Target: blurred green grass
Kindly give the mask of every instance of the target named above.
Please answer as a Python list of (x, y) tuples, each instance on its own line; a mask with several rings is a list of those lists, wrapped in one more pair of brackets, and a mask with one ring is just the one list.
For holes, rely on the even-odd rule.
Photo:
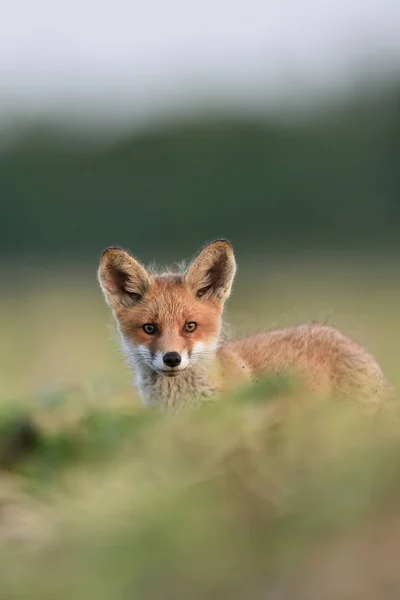
[[(52, 599), (179, 599), (234, 598), (359, 599), (400, 597), (400, 581), (396, 559), (400, 548), (398, 499), (400, 490), (399, 425), (392, 416), (378, 415), (373, 420), (353, 405), (300, 402), (294, 387), (281, 381), (263, 383), (260, 387), (220, 402), (172, 416), (163, 416), (141, 409), (112, 332), (110, 316), (92, 275), (50, 271), (18, 281), (0, 303), (0, 355), (3, 366), (0, 438), (14, 418), (27, 414), (41, 434), (35, 449), (0, 476), (0, 515), (1, 597)], [(238, 333), (309, 320), (329, 321), (356, 338), (376, 356), (394, 385), (399, 385), (396, 348), (400, 325), (397, 308), (400, 294), (396, 263), (327, 263), (315, 260), (304, 267), (295, 262), (256, 264), (240, 273), (227, 316)], [(284, 405), (283, 414), (274, 411)]]

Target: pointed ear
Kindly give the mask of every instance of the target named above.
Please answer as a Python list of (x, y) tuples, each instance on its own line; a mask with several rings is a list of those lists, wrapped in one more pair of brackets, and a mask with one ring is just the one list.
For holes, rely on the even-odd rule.
[(232, 245), (226, 240), (218, 240), (207, 245), (200, 253), (189, 267), (184, 277), (184, 281), (192, 290), (198, 298), (203, 298), (216, 300), (222, 303), (229, 297), (236, 269), (236, 265)]
[(105, 250), (102, 255), (98, 272), (98, 279), (107, 302), (112, 309), (126, 308), (136, 305), (151, 287), (151, 280), (149, 275), (145, 268), (135, 259), (122, 249), (114, 247), (110, 247)]

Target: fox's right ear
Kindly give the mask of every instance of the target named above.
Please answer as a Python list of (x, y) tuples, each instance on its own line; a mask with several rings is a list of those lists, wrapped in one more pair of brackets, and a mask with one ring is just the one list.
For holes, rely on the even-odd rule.
[(149, 275), (145, 268), (135, 259), (122, 249), (115, 247), (110, 247), (105, 250), (102, 255), (98, 272), (98, 279), (108, 305), (114, 310), (131, 307), (137, 303), (150, 288), (151, 284), (151, 280)]

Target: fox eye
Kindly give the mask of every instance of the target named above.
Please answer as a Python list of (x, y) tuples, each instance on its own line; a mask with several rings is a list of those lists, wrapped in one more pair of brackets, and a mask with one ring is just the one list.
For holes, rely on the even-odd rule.
[(156, 333), (156, 328), (153, 324), (149, 323), (142, 325), (142, 329), (148, 334), (151, 335), (155, 333)]
[(188, 333), (193, 333), (198, 327), (197, 323), (195, 322), (187, 322), (184, 327), (184, 330)]

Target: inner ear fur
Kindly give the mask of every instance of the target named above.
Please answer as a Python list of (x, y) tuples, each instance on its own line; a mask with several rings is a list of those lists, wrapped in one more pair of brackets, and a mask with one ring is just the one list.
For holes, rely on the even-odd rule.
[(139, 302), (150, 288), (151, 284), (151, 280), (149, 274), (143, 266), (125, 250), (115, 247), (110, 247), (105, 250), (102, 255), (98, 272), (98, 279), (106, 300), (110, 307), (115, 310), (121, 308), (126, 308), (134, 305)]
[(184, 279), (185, 283), (189, 286), (198, 298), (212, 299), (223, 303), (229, 296), (236, 270), (236, 264), (233, 249), (230, 243), (226, 240), (218, 240), (206, 245), (189, 267), (185, 274)]

